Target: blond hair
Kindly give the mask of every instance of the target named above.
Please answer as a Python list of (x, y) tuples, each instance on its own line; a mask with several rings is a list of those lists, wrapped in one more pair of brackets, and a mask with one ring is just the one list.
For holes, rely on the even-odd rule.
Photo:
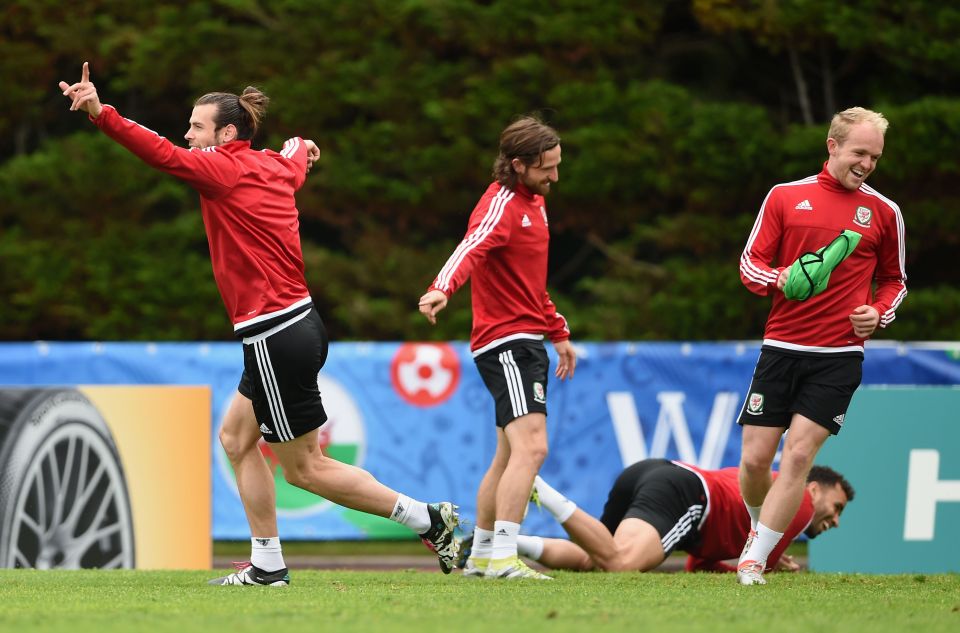
[(860, 107), (853, 107), (834, 114), (827, 136), (836, 140), (838, 144), (842, 145), (849, 135), (851, 127), (861, 123), (871, 123), (883, 136), (887, 130), (889, 123), (882, 113), (877, 112)]

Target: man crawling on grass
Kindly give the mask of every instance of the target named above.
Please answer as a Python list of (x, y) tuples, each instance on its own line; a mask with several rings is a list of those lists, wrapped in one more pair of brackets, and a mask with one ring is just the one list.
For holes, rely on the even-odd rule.
[[(543, 506), (561, 523), (571, 540), (520, 535), (518, 553), (552, 569), (623, 571), (648, 571), (658, 567), (674, 550), (687, 551), (686, 571), (735, 572), (737, 567), (726, 562), (739, 556), (745, 536), (751, 528), (751, 519), (740, 495), (737, 468), (706, 470), (682, 463), (663, 459), (647, 459), (627, 467), (614, 483), (600, 519), (590, 516), (539, 477), (535, 480), (535, 492)], [(847, 503), (854, 498), (854, 489), (842, 475), (825, 466), (814, 466), (811, 470), (799, 509), (782, 538), (767, 560), (767, 570), (797, 571), (800, 567), (785, 551), (790, 542), (802, 533), (811, 538), (839, 525), (839, 518)], [(471, 565), (464, 566), (464, 576), (473, 575)]]

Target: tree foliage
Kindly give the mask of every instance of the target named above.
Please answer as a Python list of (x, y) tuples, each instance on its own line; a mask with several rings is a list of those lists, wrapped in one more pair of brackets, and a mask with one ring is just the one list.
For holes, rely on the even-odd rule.
[(741, 288), (736, 263), (757, 209), (770, 185), (815, 173), (824, 159), (826, 124), (835, 110), (859, 104), (884, 111), (891, 122), (885, 155), (870, 183), (900, 204), (906, 220), (910, 296), (888, 336), (919, 339), (956, 338), (960, 293), (945, 262), (959, 248), (960, 199), (952, 186), (960, 166), (952, 146), (960, 131), (958, 32), (960, 11), (948, 3), (867, 0), (839, 5), (821, 0), (720, 0), (608, 2), (505, 0), (374, 0), (362, 3), (322, 0), (174, 2), (10, 0), (0, 18), (0, 65), (8, 85), (0, 95), (0, 287), (6, 300), (0, 310), (0, 339), (213, 339), (230, 337), (230, 328), (213, 283), (197, 197), (188, 187), (141, 164), (68, 109), (55, 82), (75, 80), (86, 59), (105, 103), (177, 142), (182, 136), (193, 100), (205, 92), (259, 85), (273, 100), (259, 145), (275, 147), (294, 134), (316, 139), (323, 155), (298, 197), (310, 290), (335, 339), (465, 338), (470, 331), (469, 292), (458, 293), (433, 329), (416, 312), (417, 299), (464, 233), (467, 216), (488, 182), (499, 130), (518, 113), (537, 112), (561, 131), (564, 151), (561, 180), (551, 198), (551, 291), (579, 339), (746, 339), (760, 336), (768, 304)]

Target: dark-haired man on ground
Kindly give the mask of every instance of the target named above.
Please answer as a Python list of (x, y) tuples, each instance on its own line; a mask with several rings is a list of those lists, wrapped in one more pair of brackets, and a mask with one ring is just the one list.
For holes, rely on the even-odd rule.
[[(520, 554), (551, 568), (580, 570), (647, 571), (657, 568), (673, 550), (687, 551), (686, 571), (734, 572), (737, 568), (725, 561), (737, 558), (741, 551), (743, 530), (750, 526), (750, 517), (739, 493), (738, 468), (707, 470), (665, 459), (646, 459), (625, 469), (614, 483), (600, 519), (590, 516), (537, 476), (535, 487), (540, 502), (561, 524), (572, 540), (521, 536), (518, 543)], [(811, 538), (839, 525), (840, 514), (855, 495), (853, 488), (840, 474), (825, 466), (813, 466), (800, 507), (782, 538), (767, 560), (768, 569), (797, 570), (797, 565), (784, 552), (790, 542), (802, 533)]]

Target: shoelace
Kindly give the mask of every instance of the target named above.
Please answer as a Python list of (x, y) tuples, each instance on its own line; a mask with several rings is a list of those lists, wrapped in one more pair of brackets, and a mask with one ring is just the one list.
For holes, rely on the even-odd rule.
[(249, 561), (233, 561), (232, 564), (238, 572), (242, 571), (253, 564)]
[(741, 563), (738, 567), (738, 572), (762, 574), (766, 565), (759, 561), (748, 560)]

